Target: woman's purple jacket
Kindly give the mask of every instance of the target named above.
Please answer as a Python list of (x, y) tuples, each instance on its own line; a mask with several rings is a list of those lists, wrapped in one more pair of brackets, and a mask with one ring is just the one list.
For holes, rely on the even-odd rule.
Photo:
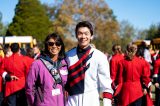
[[(55, 88), (55, 82), (53, 78), (50, 73), (46, 67), (40, 59), (37, 60), (35, 60), (32, 64), (26, 80), (26, 87), (25, 85), (27, 99), (30, 106), (64, 106), (64, 101), (65, 103), (64, 97), (64, 93), (63, 95), (64, 87), (63, 89), (62, 84), (57, 84)], [(66, 83), (68, 71), (67, 70), (67, 66), (65, 61), (63, 60), (62, 59), (61, 64), (62, 64), (60, 68), (59, 68), (62, 79), (63, 86)], [(55, 95), (55, 90), (57, 93), (57, 90), (60, 91), (60, 95), (59, 93)], [(41, 86), (37, 88), (37, 85), (39, 85)]]

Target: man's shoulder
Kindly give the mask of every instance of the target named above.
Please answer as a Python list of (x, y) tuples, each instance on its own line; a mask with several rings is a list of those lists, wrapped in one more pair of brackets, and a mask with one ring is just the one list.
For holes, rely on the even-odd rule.
[(98, 49), (94, 48), (92, 48), (92, 51), (94, 51), (94, 53), (101, 55), (105, 55), (103, 52)]
[(66, 56), (68, 56), (76, 53), (76, 49), (77, 51), (76, 47), (75, 47), (71, 49), (66, 52)]

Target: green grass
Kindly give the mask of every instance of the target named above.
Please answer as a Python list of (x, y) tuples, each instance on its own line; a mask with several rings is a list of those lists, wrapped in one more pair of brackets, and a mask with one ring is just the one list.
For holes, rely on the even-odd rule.
[(100, 106), (103, 106), (103, 101), (102, 100), (104, 99), (100, 99)]

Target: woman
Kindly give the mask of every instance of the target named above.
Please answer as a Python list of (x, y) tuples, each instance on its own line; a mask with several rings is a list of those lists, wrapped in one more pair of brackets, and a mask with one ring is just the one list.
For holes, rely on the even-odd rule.
[(121, 106), (141, 106), (142, 104), (142, 98), (143, 94), (142, 89), (142, 83), (147, 87), (145, 88), (149, 88), (149, 92), (151, 92), (151, 83), (148, 72), (149, 72), (148, 64), (147, 66), (145, 61), (136, 56), (137, 48), (137, 46), (132, 44), (130, 44), (127, 46), (127, 50), (125, 58), (119, 62), (118, 67), (119, 67), (118, 81), (119, 86), (121, 85), (119, 92), (118, 99), (118, 105)]
[[(64, 62), (65, 55), (65, 51), (64, 44), (62, 40), (59, 35), (58, 35), (54, 33), (49, 35), (48, 35), (45, 40), (45, 49), (43, 53), (41, 54), (40, 58), (34, 61), (29, 71), (26, 83), (26, 93), (28, 101), (30, 106), (63, 106), (65, 105), (64, 90), (64, 84), (66, 83), (67, 75), (67, 66), (65, 60)], [(58, 75), (58, 80), (56, 79), (57, 77)], [(48, 68), (51, 67), (51, 69)]]

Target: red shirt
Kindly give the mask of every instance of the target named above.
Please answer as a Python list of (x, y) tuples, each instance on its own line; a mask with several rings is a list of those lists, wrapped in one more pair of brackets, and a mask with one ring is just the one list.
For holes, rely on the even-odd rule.
[(117, 54), (113, 55), (110, 61), (110, 71), (112, 82), (114, 83), (118, 82), (116, 80), (118, 68), (118, 62), (123, 59), (124, 59), (124, 56), (121, 54)]
[(154, 66), (154, 74), (160, 74), (160, 58), (156, 60)]
[(25, 73), (27, 76), (31, 65), (34, 60), (34, 59), (28, 56), (24, 56), (25, 61), (24, 59), (24, 61), (26, 65), (26, 73)]
[[(2, 73), (1, 75), (2, 72), (0, 72), (0, 92), (2, 92), (2, 88), (3, 84), (2, 75), (1, 77)], [(0, 66), (1, 66), (3, 59), (0, 55)]]
[[(122, 85), (119, 94), (119, 105), (121, 105), (126, 106), (135, 101), (139, 98), (143, 96), (142, 88), (142, 84), (143, 82), (148, 88), (148, 85), (150, 81), (150, 73), (149, 64), (143, 59), (141, 59), (135, 56), (131, 61), (125, 59), (119, 62), (119, 72), (118, 77), (119, 81), (118, 83)], [(142, 83), (141, 82), (142, 80)]]
[(4, 59), (4, 61), (2, 63), (1, 69), (0, 67), (1, 72), (7, 72), (10, 76), (13, 75), (18, 77), (19, 78), (18, 80), (6, 81), (5, 90), (5, 96), (8, 96), (24, 88), (25, 86), (25, 77), (27, 72), (27, 68), (28, 66), (26, 64), (24, 56), (18, 53), (15, 53), (13, 54), (9, 57)]

